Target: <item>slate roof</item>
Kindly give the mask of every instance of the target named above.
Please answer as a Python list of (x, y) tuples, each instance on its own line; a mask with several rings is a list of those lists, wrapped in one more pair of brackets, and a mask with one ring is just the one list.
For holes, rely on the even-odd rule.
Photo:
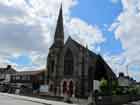
[(16, 70), (14, 69), (9, 65), (5, 68), (0, 68), (0, 73), (3, 74), (3, 73), (7, 74), (11, 74), (16, 73)]
[(112, 75), (112, 79), (116, 80), (117, 78), (117, 77), (110, 67), (102, 57), (101, 55), (98, 55), (85, 47), (81, 45), (81, 44), (74, 40), (70, 37), (69, 36), (68, 40), (71, 40), (73, 44), (75, 44), (78, 48), (82, 48), (84, 50), (88, 50), (88, 53), (90, 57), (95, 58), (96, 57), (98, 61), (99, 61), (103, 62), (99, 65), (101, 66), (102, 65), (104, 65), (104, 66), (108, 72), (109, 73)]
[(45, 71), (45, 69), (41, 69), (41, 70), (28, 71), (21, 71), (14, 74), (15, 75), (36, 75), (41, 73)]
[(100, 62), (102, 66), (103, 64), (109, 74), (111, 74), (113, 80), (117, 80), (117, 76), (116, 75), (112, 70), (110, 67), (102, 57), (101, 55), (98, 55), (98, 59)]
[(78, 48), (82, 48), (82, 50), (88, 50), (88, 53), (90, 57), (93, 57), (98, 56), (96, 54), (82, 45), (70, 37), (68, 39), (72, 41)]

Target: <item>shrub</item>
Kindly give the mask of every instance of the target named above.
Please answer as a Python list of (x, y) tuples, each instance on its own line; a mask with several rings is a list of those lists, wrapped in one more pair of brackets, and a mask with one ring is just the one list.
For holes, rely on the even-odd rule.
[(103, 78), (100, 82), (100, 89), (102, 93), (106, 94), (107, 93), (109, 88), (108, 85), (108, 81), (104, 79)]
[(136, 95), (138, 93), (138, 89), (135, 87), (130, 87), (128, 90), (129, 94), (134, 95)]

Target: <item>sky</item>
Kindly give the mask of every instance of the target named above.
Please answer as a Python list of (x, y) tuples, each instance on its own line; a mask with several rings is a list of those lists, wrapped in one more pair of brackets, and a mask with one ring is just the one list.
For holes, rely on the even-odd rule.
[(89, 50), (90, 49), (97, 54), (101, 54), (106, 61), (117, 75), (120, 72), (128, 73), (131, 76), (138, 81), (140, 81), (140, 47), (139, 48), (140, 42), (140, 0), (0, 0), (0, 66), (4, 67), (8, 64), (10, 64), (19, 71), (28, 70), (37, 70), (46, 67), (46, 61), (49, 48), (53, 41), (53, 40), (59, 9), (62, 2), (63, 7), (64, 23), (65, 40), (70, 36), (84, 46), (88, 45)]

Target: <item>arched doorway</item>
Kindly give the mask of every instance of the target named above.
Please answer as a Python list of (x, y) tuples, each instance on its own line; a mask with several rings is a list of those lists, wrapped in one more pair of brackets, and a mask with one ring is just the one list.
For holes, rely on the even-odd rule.
[(66, 52), (65, 56), (64, 57), (64, 75), (73, 75), (73, 67), (74, 69), (73, 64), (73, 57), (72, 53), (70, 49), (69, 48)]
[(64, 95), (67, 91), (67, 82), (65, 80), (63, 83), (63, 93)]
[(69, 95), (72, 96), (73, 95), (73, 91), (74, 85), (72, 79), (69, 83)]

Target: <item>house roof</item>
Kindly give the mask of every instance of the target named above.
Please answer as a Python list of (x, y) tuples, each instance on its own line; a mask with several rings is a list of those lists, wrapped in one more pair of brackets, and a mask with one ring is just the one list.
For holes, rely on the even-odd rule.
[(70, 37), (67, 39), (73, 42), (72, 43), (76, 45), (78, 48), (82, 48), (82, 50), (87, 50), (90, 57), (95, 57), (97, 55), (95, 53), (90, 50), (79, 43), (72, 38)]
[(14, 74), (12, 75), (36, 75), (41, 73), (45, 71), (47, 69), (42, 69), (40, 70), (28, 71), (21, 71)]
[(4, 68), (0, 68), (0, 73), (2, 74), (3, 73), (12, 74), (18, 72), (16, 70), (9, 65), (8, 66)]

